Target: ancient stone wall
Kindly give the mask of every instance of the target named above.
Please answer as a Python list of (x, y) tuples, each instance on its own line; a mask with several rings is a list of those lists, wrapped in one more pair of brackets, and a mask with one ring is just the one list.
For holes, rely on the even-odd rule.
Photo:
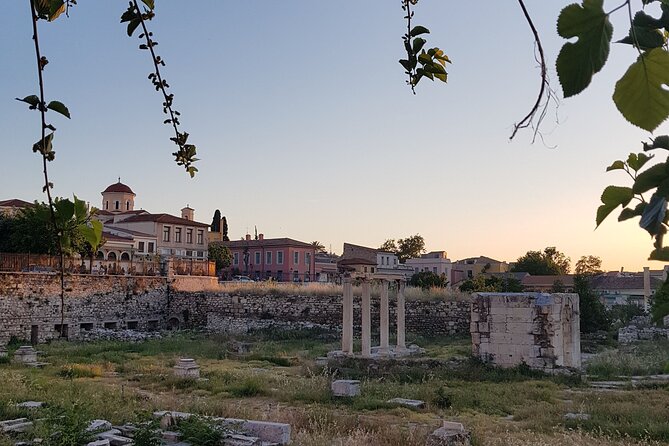
[[(151, 330), (162, 328), (167, 304), (167, 283), (165, 278), (157, 277), (131, 277), (109, 276), (69, 275), (65, 279), (66, 294), (65, 317), (64, 321), (68, 337), (75, 338), (79, 336), (79, 332), (98, 328)], [(11, 337), (39, 342), (58, 337), (61, 321), (60, 296), (60, 277), (56, 274), (12, 273), (0, 273), (0, 344), (6, 343)]]
[[(155, 330), (166, 328), (188, 328), (240, 332), (259, 327), (300, 327), (311, 324), (339, 329), (342, 322), (342, 296), (257, 295), (235, 296), (214, 291), (215, 287), (209, 284), (199, 292), (191, 292), (197, 288), (195, 282), (154, 277), (68, 275), (65, 280), (66, 292), (65, 321), (68, 337), (74, 339), (81, 337), (82, 332), (100, 328), (115, 329)], [(61, 322), (60, 309), (60, 283), (58, 274), (12, 273), (0, 273), (0, 346), (12, 337), (39, 342), (58, 337)], [(467, 334), (469, 330), (469, 303), (464, 301), (409, 301), (406, 305), (406, 331), (425, 335), (444, 335)], [(379, 299), (372, 298), (372, 327), (379, 327)], [(360, 299), (356, 297), (354, 320), (358, 334), (361, 320)], [(390, 300), (391, 335), (395, 329), (395, 299)]]
[(511, 367), (524, 362), (532, 368), (543, 369), (553, 369), (559, 367), (580, 368), (580, 341), (579, 298), (577, 294), (558, 293), (554, 294), (526, 293), (476, 293), (472, 301), (471, 308), (471, 326), (473, 354), (482, 359), (504, 367)]
[[(309, 323), (336, 328), (342, 327), (342, 296), (306, 296), (292, 295), (282, 296), (272, 295), (260, 296), (256, 295), (236, 296), (225, 294), (208, 294), (178, 293), (171, 296), (170, 305), (170, 313), (172, 317), (182, 320), (184, 315), (188, 315), (189, 322), (185, 325), (195, 327), (205, 327), (213, 331), (244, 331), (248, 328), (265, 327), (267, 320), (290, 323)], [(406, 305), (406, 331), (427, 336), (469, 334), (469, 314), (470, 310), (468, 301), (408, 301)], [(355, 297), (354, 302), (354, 318), (355, 332), (359, 332), (361, 322), (360, 297)], [(372, 326), (379, 328), (379, 298), (372, 298)], [(396, 328), (396, 300), (390, 300), (390, 320), (391, 334)]]

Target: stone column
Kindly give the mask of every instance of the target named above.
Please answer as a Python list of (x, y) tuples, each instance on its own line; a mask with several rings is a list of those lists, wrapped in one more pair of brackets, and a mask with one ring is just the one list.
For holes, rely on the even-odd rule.
[(380, 345), (379, 354), (386, 357), (389, 353), (389, 283), (387, 280), (383, 279), (381, 283), (380, 304)]
[(361, 335), (362, 343), (362, 357), (371, 357), (371, 301), (370, 283), (365, 280), (362, 284), (362, 298), (361, 311), (362, 315), (361, 325), (362, 331)]
[(645, 312), (649, 312), (649, 300), (651, 295), (650, 284), (650, 267), (644, 267), (643, 270), (644, 297), (643, 307)]
[(351, 280), (349, 278), (344, 279), (343, 288), (343, 315), (342, 338), (342, 352), (349, 355), (353, 355), (353, 293)]
[(397, 306), (396, 310), (397, 318), (397, 347), (398, 351), (404, 350), (406, 349), (405, 332), (405, 298), (404, 294), (405, 284), (404, 280), (400, 280), (399, 283), (397, 298)]

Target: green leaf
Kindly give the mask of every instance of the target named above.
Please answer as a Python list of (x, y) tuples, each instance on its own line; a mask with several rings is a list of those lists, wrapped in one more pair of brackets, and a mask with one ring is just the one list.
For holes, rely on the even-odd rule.
[(651, 189), (658, 187), (664, 180), (668, 178), (667, 169), (667, 163), (661, 163), (651, 167), (638, 175), (632, 189), (635, 194), (640, 194), (646, 192)]
[(408, 60), (404, 59), (400, 59), (399, 62), (405, 69), (407, 71), (411, 71), (412, 68), (410, 63)]
[(414, 54), (418, 54), (424, 46), (427, 41), (422, 38), (418, 37), (413, 40), (413, 52)]
[(566, 39), (577, 37), (578, 41), (565, 43), (558, 56), (556, 64), (558, 75), (565, 97), (569, 97), (577, 94), (584, 90), (590, 83), (594, 74), (600, 71), (608, 57), (613, 29), (603, 8), (603, 0), (583, 0), (583, 5), (572, 4), (562, 9), (558, 18), (557, 26), (559, 35)]
[(68, 109), (62, 102), (56, 101), (52, 101), (47, 105), (47, 109), (49, 109), (59, 113), (67, 117), (67, 118), (71, 118), (70, 113)]
[(604, 191), (601, 197), (602, 205), (597, 209), (596, 222), (597, 228), (613, 210), (619, 206), (626, 207), (632, 199), (634, 195), (631, 188), (615, 186), (608, 186)]
[(626, 208), (623, 209), (618, 218), (619, 223), (620, 222), (642, 215), (644, 210), (646, 206), (646, 203), (639, 203), (634, 209)]
[(36, 108), (40, 101), (39, 102), (39, 97), (35, 95), (30, 95), (23, 98), (24, 99), (16, 98), (15, 97), (16, 100), (27, 103), (31, 105), (31, 108)]
[(425, 65), (428, 64), (432, 64), (432, 57), (431, 57), (427, 54), (424, 52), (423, 52), (419, 55), (418, 56), (418, 60), (421, 64)]
[(33, 152), (38, 152), (44, 155), (49, 154), (47, 153), (52, 153), (52, 141), (55, 133), (51, 133), (47, 135), (46, 134), (45, 138), (37, 142), (33, 146)]
[(86, 241), (94, 248), (99, 247), (102, 241), (102, 234), (103, 226), (101, 222), (97, 220), (90, 220), (90, 226), (83, 224), (78, 227), (78, 229), (81, 233)]
[(155, 6), (155, 4), (154, 0), (142, 0), (143, 3), (151, 10), (153, 10)]
[(48, 21), (53, 21), (57, 19), (66, 9), (66, 5), (64, 0), (50, 0), (49, 7)]
[(415, 37), (422, 34), (427, 34), (431, 32), (426, 28), (422, 26), (418, 25), (413, 28), (410, 32), (410, 37)]
[(133, 34), (137, 27), (141, 24), (141, 20), (139, 19), (134, 19), (130, 21), (129, 22), (127, 26), (127, 34), (129, 37)]
[(57, 221), (61, 223), (58, 227), (64, 227), (64, 223), (66, 223), (70, 221), (74, 215), (75, 210), (75, 206), (73, 202), (68, 199), (60, 199), (55, 202), (54, 205), (56, 216)]
[(616, 84), (613, 98), (619, 111), (629, 122), (651, 132), (655, 130), (669, 115), (669, 92), (663, 88), (669, 81), (669, 53), (660, 48), (656, 48), (645, 53), (638, 57), (637, 61), (631, 65), (623, 76)]
[(447, 81), (447, 73), (436, 73), (435, 72), (434, 77), (446, 83)]
[(642, 153), (637, 154), (631, 153), (630, 154), (627, 161), (627, 165), (632, 169), (637, 172), (653, 157)]
[(633, 26), (628, 36), (618, 41), (620, 43), (629, 44), (644, 50), (661, 47), (664, 43), (664, 37), (662, 33), (655, 29), (647, 28), (648, 27)]
[(86, 203), (84, 201), (79, 199), (74, 194), (74, 208), (75, 210), (74, 215), (77, 221), (83, 221), (86, 219), (88, 215)]
[(669, 150), (669, 135), (662, 135), (653, 139), (651, 144), (643, 142), (643, 150), (646, 151), (656, 149), (664, 149)]
[(625, 163), (624, 162), (620, 160), (616, 160), (605, 170), (608, 172), (614, 170), (619, 170), (624, 169), (625, 165)]
[(652, 251), (648, 259), (649, 260), (654, 260), (666, 262), (669, 262), (669, 247), (663, 247), (663, 248)]

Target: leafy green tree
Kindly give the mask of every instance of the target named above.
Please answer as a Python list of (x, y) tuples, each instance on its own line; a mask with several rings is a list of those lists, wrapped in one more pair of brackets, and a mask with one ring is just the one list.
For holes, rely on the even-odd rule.
[(397, 251), (396, 253), (400, 262), (404, 263), (407, 259), (412, 258), (420, 257), (421, 254), (425, 252), (425, 243), (423, 237), (417, 234), (403, 239), (399, 239), (397, 242)]
[(590, 333), (602, 330), (608, 330), (610, 327), (610, 321), (605, 307), (601, 302), (596, 294), (591, 290), (590, 283), (591, 275), (585, 274), (583, 275), (576, 275), (574, 279), (574, 290), (579, 296), (580, 322), (580, 328), (581, 332)]
[(228, 234), (228, 227), (227, 218), (224, 216), (222, 219), (222, 240), (225, 241), (230, 241)]
[(216, 270), (219, 271), (230, 266), (232, 262), (232, 255), (230, 250), (226, 247), (219, 243), (209, 244), (208, 255), (209, 259), (214, 260), (216, 264)]
[(324, 245), (320, 242), (318, 241), (315, 241), (311, 242), (312, 247), (314, 248), (316, 252), (325, 253), (327, 252)]
[(465, 281), (458, 288), (463, 292), (523, 292), (523, 287), (520, 281), (513, 277), (508, 277), (488, 276), (481, 274), (473, 278)]
[(664, 317), (669, 315), (669, 280), (663, 284), (653, 297), (652, 303), (650, 311), (653, 322), (658, 324), (662, 323)]
[(514, 272), (526, 272), (532, 275), (561, 275), (568, 274), (570, 270), (570, 259), (554, 247), (546, 247), (543, 252), (537, 251), (529, 251), (524, 255), (518, 258), (511, 271)]
[(397, 253), (398, 250), (396, 241), (393, 239), (387, 239), (379, 248), (380, 251), (388, 252)]
[(419, 287), (423, 289), (436, 288), (444, 288), (449, 283), (444, 273), (440, 275), (430, 271), (422, 271), (414, 274), (411, 278), (409, 282), (411, 286)]
[(602, 260), (596, 256), (589, 255), (587, 256), (583, 256), (576, 262), (575, 269), (575, 274), (579, 275), (583, 275), (587, 274), (592, 275), (601, 274), (602, 272), (601, 265), (602, 267)]
[(212, 232), (217, 232), (215, 233), (221, 232), (221, 214), (220, 210), (216, 209), (213, 216), (212, 222), (210, 226)]

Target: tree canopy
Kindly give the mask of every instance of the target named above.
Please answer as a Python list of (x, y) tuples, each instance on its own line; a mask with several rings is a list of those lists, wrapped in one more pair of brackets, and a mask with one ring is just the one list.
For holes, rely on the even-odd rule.
[(397, 255), (400, 263), (404, 263), (407, 259), (412, 258), (420, 257), (421, 254), (425, 252), (425, 242), (422, 236), (418, 234), (406, 238), (397, 240), (393, 239), (387, 239), (379, 248), (380, 251), (392, 252)]
[(539, 251), (529, 251), (524, 255), (518, 258), (511, 270), (513, 272), (526, 272), (532, 275), (561, 275), (568, 274), (570, 270), (570, 258), (563, 253), (559, 251), (554, 247), (546, 247), (543, 252)]
[(586, 256), (582, 256), (577, 262), (575, 266), (575, 274), (580, 275), (593, 275), (602, 273), (602, 261), (599, 257), (591, 255)]

